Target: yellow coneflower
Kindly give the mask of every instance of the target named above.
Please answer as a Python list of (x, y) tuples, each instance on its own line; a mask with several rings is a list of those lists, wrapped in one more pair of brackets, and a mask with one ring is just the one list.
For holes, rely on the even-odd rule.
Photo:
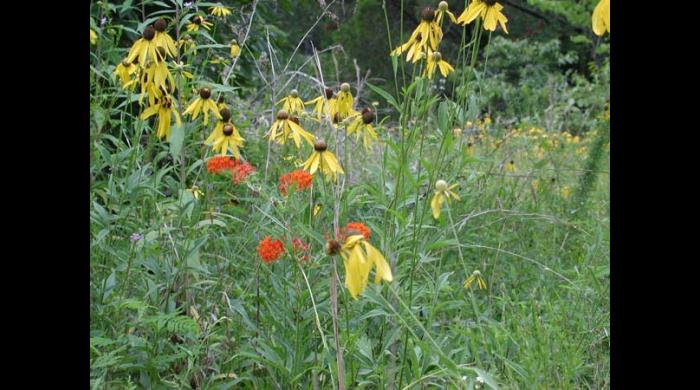
[(596, 6), (592, 15), (592, 28), (595, 34), (601, 37), (606, 31), (610, 34), (610, 0), (601, 0)]
[(372, 125), (373, 122), (376, 116), (374, 112), (368, 108), (364, 108), (360, 116), (358, 114), (347, 128), (347, 132), (348, 136), (356, 132), (356, 140), (363, 136), (363, 143), (365, 148), (369, 150), (372, 140), (377, 141), (378, 139), (377, 135)]
[(195, 32), (199, 30), (200, 26), (208, 30), (210, 30), (212, 25), (212, 23), (208, 22), (203, 16), (197, 15), (192, 18), (190, 23), (188, 23), (186, 27), (188, 32)]
[(314, 151), (310, 157), (303, 163), (303, 169), (313, 175), (319, 168), (327, 180), (337, 180), (337, 174), (344, 174), (344, 172), (333, 153), (327, 150), (327, 146), (325, 142), (321, 140), (315, 142), (314, 147)]
[(439, 25), (436, 21), (436, 12), (434, 8), (430, 7), (425, 7), (421, 13), (421, 21), (409, 38), (407, 42), (394, 49), (391, 53), (392, 56), (399, 55), (408, 49), (407, 62), (416, 61), (426, 54), (428, 49), (437, 50), (439, 44), (442, 39), (443, 35), (442, 31)]
[(458, 19), (458, 23), (465, 25), (470, 23), (478, 17), (481, 17), (484, 29), (490, 31), (495, 31), (497, 24), (500, 24), (505, 33), (508, 33), (506, 26), (508, 20), (502, 12), (503, 6), (495, 0), (473, 0), (469, 5), (467, 9), (462, 13)]
[(563, 186), (560, 191), (562, 196), (564, 199), (568, 199), (571, 195), (572, 191), (570, 187), (568, 186)]
[(153, 25), (156, 32), (155, 33), (154, 41), (157, 46), (165, 49), (165, 53), (167, 56), (174, 57), (177, 55), (177, 48), (175, 42), (165, 30), (167, 26), (167, 22), (161, 18), (156, 21)]
[(132, 46), (127, 56), (127, 61), (131, 63), (138, 59), (138, 64), (145, 68), (149, 59), (153, 62), (157, 63), (162, 61), (162, 57), (158, 55), (158, 51), (157, 50), (158, 46), (154, 40), (156, 32), (154, 26), (149, 26), (144, 29), (142, 36)]
[(134, 76), (138, 70), (138, 66), (134, 64), (129, 62), (126, 59), (116, 66), (113, 74), (119, 78), (122, 88), (127, 89), (134, 89), (136, 85), (138, 79)]
[(236, 39), (233, 39), (230, 44), (230, 56), (233, 58), (235, 58), (239, 56), (241, 51), (241, 49)]
[(332, 118), (332, 112), (334, 112), (334, 107), (336, 100), (332, 89), (326, 88), (324, 90), (324, 94), (317, 97), (316, 98), (304, 103), (306, 105), (314, 105), (313, 112), (318, 120), (322, 120), (323, 114), (330, 118)]
[(165, 138), (169, 142), (171, 122), (171, 115), (174, 115), (178, 126), (181, 126), (181, 120), (177, 110), (177, 104), (172, 97), (168, 95), (164, 95), (158, 99), (157, 103), (149, 107), (143, 111), (140, 117), (144, 120), (158, 113), (158, 120), (157, 132), (156, 136), (161, 139)]
[(175, 81), (168, 68), (165, 62), (160, 62), (158, 63), (152, 63), (146, 68), (141, 68), (140, 71), (139, 79), (141, 83), (141, 94), (139, 98), (139, 104), (141, 104), (145, 93), (148, 94), (149, 107), (155, 104), (155, 99), (159, 98), (172, 92), (175, 88)]
[(203, 124), (208, 124), (210, 110), (216, 118), (221, 119), (221, 116), (217, 107), (213, 100), (211, 98), (211, 90), (208, 88), (201, 88), (199, 91), (199, 95), (187, 108), (183, 115), (192, 115), (192, 120), (194, 120), (198, 117), (200, 113), (203, 113)]
[(353, 103), (354, 103), (350, 85), (347, 83), (341, 83), (341, 89), (336, 100), (334, 107), (330, 108), (335, 108), (335, 112), (340, 116), (340, 121), (341, 121), (350, 116), (352, 112)]
[(240, 136), (238, 131), (233, 124), (229, 122), (223, 125), (221, 133), (214, 141), (212, 146), (213, 152), (220, 152), (222, 156), (226, 155), (228, 150), (230, 150), (234, 158), (240, 159), (239, 147), (242, 147), (245, 140)]
[(436, 24), (441, 25), (445, 14), (447, 14), (449, 18), (453, 23), (457, 24), (457, 21), (453, 13), (450, 12), (448, 8), (449, 6), (447, 2), (445, 1), (441, 1), (438, 6), (438, 8), (436, 14)]
[(476, 281), (479, 289), (486, 289), (486, 284), (479, 270), (475, 270), (465, 281), (463, 286), (465, 287), (463, 288), (470, 288), (472, 284)]
[(183, 35), (183, 37), (182, 38), (178, 40), (177, 44), (178, 48), (183, 48), (184, 45), (184, 50), (185, 54), (186, 54), (191, 51), (195, 56), (197, 53), (197, 47), (196, 43), (192, 37), (188, 35)]
[(326, 245), (326, 253), (331, 256), (339, 254), (343, 260), (345, 271), (345, 286), (348, 290), (353, 298), (357, 299), (362, 293), (368, 284), (369, 274), (372, 268), (375, 267), (375, 284), (377, 284), (382, 280), (389, 282), (393, 281), (393, 277), (391, 269), (388, 263), (380, 251), (371, 245), (361, 233), (357, 235), (351, 235), (345, 238), (342, 243), (335, 240), (329, 240)]
[(516, 172), (516, 167), (514, 161), (515, 160), (510, 160), (505, 166), (504, 168), (506, 172), (508, 172), (512, 173)]
[(304, 110), (304, 103), (300, 97), (296, 89), (292, 89), (290, 92), (290, 95), (285, 97), (276, 103), (276, 105), (282, 103), (283, 105), (282, 109), (286, 111), (291, 115), (300, 115)]
[(303, 129), (299, 124), (299, 118), (288, 114), (286, 110), (281, 110), (277, 113), (276, 118), (268, 132), (269, 139), (283, 145), (285, 144), (288, 138), (292, 138), (294, 141), (297, 148), (301, 148), (301, 140), (303, 139), (311, 145), (313, 145), (315, 136)]
[[(225, 124), (230, 123), (231, 115), (231, 111), (227, 108), (219, 108), (219, 114), (221, 115), (221, 119), (217, 121), (217, 123), (214, 128), (212, 132), (209, 136), (204, 142), (207, 145), (212, 145), (223, 133), (223, 128)], [(239, 137), (241, 136), (237, 132), (237, 130), (234, 125), (234, 130)]]
[(93, 45), (95, 45), (97, 41), (98, 37), (96, 32), (94, 30), (90, 29), (90, 43)]
[(458, 182), (448, 187), (448, 184), (443, 180), (438, 180), (435, 185), (435, 194), (431, 201), (431, 207), (433, 216), (435, 219), (439, 219), (441, 212), (442, 203), (446, 201), (449, 202), (450, 198), (454, 198), (458, 201), (462, 199), (452, 190), (458, 185)]
[(221, 17), (225, 17), (230, 15), (231, 11), (220, 3), (216, 4), (218, 5), (209, 8), (210, 12), (211, 15)]
[(427, 66), (425, 70), (425, 74), (427, 75), (428, 79), (432, 79), (435, 73), (438, 68), (443, 77), (448, 77), (449, 73), (454, 72), (454, 69), (449, 63), (442, 59), (442, 56), (440, 52), (433, 52), (429, 54), (427, 61)]
[(205, 194), (200, 190), (198, 186), (194, 185), (191, 187), (192, 188), (185, 190), (191, 193), (195, 199), (199, 199), (200, 195), (201, 196)]

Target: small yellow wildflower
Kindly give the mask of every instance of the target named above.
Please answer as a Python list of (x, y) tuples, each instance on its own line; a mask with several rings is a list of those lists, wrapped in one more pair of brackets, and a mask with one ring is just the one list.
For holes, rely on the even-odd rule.
[(481, 17), (484, 29), (490, 31), (495, 31), (497, 24), (500, 24), (506, 34), (508, 32), (506, 26), (508, 20), (502, 12), (503, 6), (495, 0), (473, 0), (458, 19), (458, 22), (463, 25), (469, 24), (478, 17)]
[(592, 28), (595, 34), (601, 37), (606, 31), (610, 34), (610, 0), (601, 0), (596, 6), (592, 15)]
[(200, 190), (198, 186), (194, 185), (189, 189), (186, 190), (191, 193), (194, 197), (195, 199), (199, 199), (199, 197), (204, 195), (204, 193)]
[(335, 105), (336, 112), (340, 116), (339, 121), (341, 121), (350, 116), (354, 102), (352, 93), (351, 92), (351, 86), (347, 83), (341, 83), (341, 89), (336, 100)]
[(288, 138), (292, 138), (297, 148), (301, 148), (301, 140), (303, 139), (311, 145), (314, 143), (315, 136), (305, 130), (300, 126), (298, 117), (289, 115), (286, 110), (281, 110), (277, 112), (276, 118), (268, 132), (269, 139), (283, 145), (285, 144)]
[(154, 40), (156, 32), (154, 26), (149, 26), (144, 29), (141, 39), (140, 37), (131, 47), (127, 56), (127, 61), (131, 63), (138, 59), (138, 63), (145, 68), (147, 64), (147, 60), (157, 63), (162, 61), (163, 57), (158, 55), (157, 50), (158, 46)]
[(199, 91), (199, 95), (187, 108), (183, 115), (191, 115), (194, 121), (202, 112), (203, 116), (203, 123), (208, 125), (209, 115), (210, 111), (217, 119), (222, 119), (218, 109), (211, 97), (211, 90), (208, 88), (201, 88)]
[(364, 108), (360, 116), (358, 114), (347, 128), (347, 134), (348, 136), (356, 132), (356, 141), (362, 135), (364, 147), (369, 150), (372, 140), (377, 141), (378, 139), (377, 135), (372, 125), (372, 123), (377, 115), (369, 108)]
[(505, 166), (504, 168), (506, 172), (508, 172), (512, 173), (516, 172), (516, 167), (514, 161), (515, 160), (510, 160)]
[(231, 10), (224, 6), (220, 3), (216, 4), (218, 5), (209, 8), (210, 12), (211, 15), (219, 17), (225, 17), (230, 15), (231, 14)]
[(458, 23), (453, 13), (450, 12), (448, 8), (449, 6), (447, 2), (445, 1), (441, 1), (438, 6), (438, 9), (436, 13), (436, 24), (441, 25), (445, 14), (447, 14), (449, 18), (452, 22), (456, 24)]
[(321, 95), (307, 102), (304, 102), (305, 105), (314, 105), (313, 112), (316, 116), (317, 120), (321, 120), (324, 115), (332, 119), (335, 108), (334, 108), (336, 100), (332, 89), (326, 88), (324, 90), (324, 95)]
[(563, 198), (568, 199), (570, 196), (572, 192), (571, 188), (568, 186), (563, 186), (560, 191)]
[(175, 42), (169, 34), (165, 31), (167, 27), (167, 23), (163, 18), (156, 20), (153, 25), (156, 32), (155, 33), (154, 41), (157, 47), (165, 49), (165, 54), (163, 57), (167, 56), (174, 57), (177, 55), (177, 48)]
[(486, 284), (479, 270), (475, 270), (465, 281), (464, 284), (464, 288), (470, 288), (472, 284), (476, 281), (479, 289), (486, 289)]
[(225, 156), (230, 149), (230, 151), (235, 159), (240, 159), (239, 147), (242, 147), (245, 140), (241, 137), (238, 131), (232, 123), (228, 122), (222, 126), (222, 131), (213, 142), (212, 148), (214, 152), (220, 152), (222, 156)]
[(345, 271), (345, 286), (349, 291), (352, 297), (356, 299), (361, 295), (368, 283), (369, 274), (372, 268), (375, 267), (375, 284), (377, 284), (382, 280), (389, 282), (393, 281), (393, 277), (391, 269), (388, 263), (380, 251), (371, 245), (362, 234), (347, 236), (342, 243), (335, 240), (328, 241), (326, 247), (326, 253), (329, 255), (335, 255), (340, 254), (343, 260)]
[(539, 191), (540, 187), (540, 183), (539, 179), (534, 179), (531, 184), (532, 185), (532, 189), (536, 192)]
[(449, 203), (450, 198), (454, 198), (459, 202), (461, 198), (451, 190), (458, 186), (458, 183), (452, 184), (454, 185), (448, 187), (448, 184), (443, 180), (438, 180), (435, 185), (435, 194), (431, 200), (431, 204), (432, 214), (435, 219), (439, 219), (441, 212), (442, 203), (446, 201)]
[(315, 142), (314, 147), (314, 151), (310, 157), (305, 161), (302, 168), (313, 175), (319, 168), (327, 180), (337, 180), (337, 174), (344, 174), (344, 172), (333, 153), (327, 150), (327, 146), (325, 142), (321, 140)]
[(286, 111), (292, 115), (300, 115), (304, 110), (304, 103), (299, 96), (297, 89), (292, 89), (289, 96), (287, 96), (274, 104), (278, 104), (282, 103), (283, 105), (282, 109)]
[(428, 79), (432, 79), (435, 73), (436, 69), (440, 68), (439, 69), (442, 76), (446, 78), (450, 72), (454, 72), (454, 68), (450, 64), (443, 60), (440, 52), (432, 52), (428, 57), (425, 73), (427, 75)]
[(113, 74), (119, 78), (122, 88), (127, 89), (134, 89), (136, 85), (137, 78), (131, 76), (134, 76), (138, 70), (137, 65), (129, 62), (124, 59), (121, 63), (116, 66)]
[[(230, 123), (231, 115), (231, 111), (226, 107), (219, 107), (219, 114), (221, 115), (221, 119), (217, 121), (217, 123), (214, 128), (212, 132), (209, 136), (204, 142), (207, 145), (213, 145), (216, 140), (221, 137), (223, 133), (223, 129), (224, 125)], [(237, 132), (237, 130), (234, 126), (234, 130), (239, 137), (241, 136)]]
[(197, 15), (192, 18), (190, 23), (188, 23), (186, 27), (188, 32), (194, 32), (198, 31), (200, 26), (208, 30), (210, 30), (212, 25), (213, 24), (205, 20), (205, 18), (199, 15)]
[(230, 56), (233, 58), (235, 58), (239, 56), (241, 51), (241, 49), (236, 39), (233, 39), (230, 44)]
[(433, 51), (437, 50), (439, 44), (442, 39), (443, 35), (442, 31), (439, 25), (436, 21), (436, 13), (434, 8), (430, 7), (425, 7), (421, 13), (421, 21), (409, 38), (409, 40), (392, 51), (390, 55), (395, 56), (401, 55), (403, 52), (408, 51), (406, 62), (415, 62), (427, 54), (428, 49)]
[(177, 103), (170, 95), (160, 96), (158, 103), (149, 107), (141, 113), (141, 119), (144, 120), (158, 113), (158, 118), (157, 120), (158, 124), (156, 136), (161, 139), (165, 138), (168, 142), (169, 140), (171, 123), (171, 115), (174, 115), (178, 126), (181, 126), (181, 120), (177, 108)]
[(95, 45), (97, 41), (98, 37), (96, 32), (94, 30), (90, 29), (90, 43), (93, 45)]

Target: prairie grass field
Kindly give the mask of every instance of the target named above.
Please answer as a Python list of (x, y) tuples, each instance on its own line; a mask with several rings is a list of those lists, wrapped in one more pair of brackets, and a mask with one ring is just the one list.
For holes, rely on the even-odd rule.
[(94, 389), (602, 389), (610, 388), (610, 53), (609, 0), (514, 1), (271, 1), (100, 1), (90, 2), (90, 270), (90, 386)]

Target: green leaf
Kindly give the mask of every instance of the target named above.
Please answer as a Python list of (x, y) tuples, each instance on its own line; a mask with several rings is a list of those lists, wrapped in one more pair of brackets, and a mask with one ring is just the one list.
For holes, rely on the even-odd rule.
[(440, 129), (443, 133), (448, 130), (449, 121), (448, 120), (448, 107), (447, 102), (444, 101), (439, 104), (438, 113), (438, 124)]
[(366, 83), (367, 86), (373, 91), (381, 96), (390, 104), (394, 107), (395, 107), (397, 111), (401, 112), (400, 106), (399, 105), (394, 97), (388, 92), (370, 83)]
[(179, 161), (179, 155), (181, 150), (183, 146), (184, 137), (185, 133), (184, 125), (179, 127), (176, 123), (171, 127), (170, 144), (170, 152), (174, 160)]

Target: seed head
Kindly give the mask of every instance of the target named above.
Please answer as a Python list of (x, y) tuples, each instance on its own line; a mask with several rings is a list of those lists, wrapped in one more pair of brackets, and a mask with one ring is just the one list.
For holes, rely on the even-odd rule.
[(362, 119), (364, 124), (370, 124), (374, 121), (376, 116), (374, 112), (370, 109), (368, 108), (364, 108), (362, 112)]
[(350, 85), (346, 82), (345, 82), (341, 84), (341, 91), (346, 92), (350, 92)]
[(276, 116), (276, 119), (279, 120), (285, 120), (289, 118), (289, 116), (286, 110), (279, 110)]
[(314, 147), (315, 151), (322, 152), (327, 150), (327, 144), (322, 140), (317, 140), (314, 145)]
[(225, 136), (229, 136), (233, 134), (233, 126), (230, 124), (225, 124), (223, 128), (223, 133)]
[(152, 27), (154, 26), (149, 26), (145, 28), (143, 32), (143, 38), (148, 41), (150, 41), (154, 38), (155, 34), (155, 29)]
[(447, 185), (446, 181), (442, 180), (438, 180), (435, 185), (437, 190), (440, 191), (444, 191), (447, 189)]
[(211, 91), (210, 89), (205, 87), (206, 88), (202, 88), (199, 90), (199, 94), (202, 99), (209, 99), (211, 95)]
[(163, 19), (161, 18), (156, 21), (153, 26), (154, 26), (155, 30), (159, 32), (164, 32), (167, 26), (167, 22)]
[(441, 53), (436, 51), (432, 53), (432, 59), (433, 61), (438, 62), (442, 60), (442, 58)]
[(294, 98), (298, 98), (299, 94), (298, 96), (298, 91), (296, 89), (292, 89), (290, 93), (290, 96)]
[(336, 255), (338, 254), (341, 248), (341, 246), (339, 242), (335, 240), (328, 240), (325, 247), (327, 255), (331, 256)]
[(231, 113), (229, 109), (228, 108), (224, 108), (219, 111), (219, 112), (222, 117), (222, 121), (224, 122), (228, 122), (229, 121), (231, 117)]
[(448, 3), (445, 1), (441, 1), (438, 6), (438, 9), (441, 11), (447, 11), (448, 9)]
[(421, 17), (424, 21), (431, 22), (435, 19), (435, 9), (431, 7), (426, 7), (422, 10), (421, 15)]

